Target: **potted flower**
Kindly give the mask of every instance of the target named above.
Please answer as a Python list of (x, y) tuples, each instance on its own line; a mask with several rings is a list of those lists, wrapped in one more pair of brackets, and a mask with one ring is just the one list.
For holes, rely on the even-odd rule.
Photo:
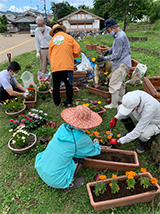
[(99, 86), (99, 88), (95, 88), (94, 85), (94, 80), (89, 80), (88, 82), (88, 86), (85, 87), (87, 88), (89, 93), (101, 96), (105, 98), (110, 98), (111, 96), (111, 95), (108, 90), (108, 83), (106, 82), (105, 81), (104, 86)]
[(8, 148), (14, 152), (20, 154), (24, 153), (30, 150), (35, 144), (37, 140), (36, 134), (35, 136), (33, 133), (30, 133), (23, 129), (25, 126), (23, 125), (19, 127), (20, 128), (15, 131), (17, 132), (13, 132), (13, 129), (10, 130), (10, 131), (12, 134), (12, 136), (8, 143)]
[(41, 126), (47, 122), (48, 121), (48, 117), (47, 113), (45, 113), (41, 110), (32, 109), (29, 113), (25, 115), (23, 114), (19, 115), (18, 119), (14, 120), (13, 118), (9, 120), (11, 121), (10, 122), (9, 125), (11, 129), (15, 130), (18, 126), (25, 125), (25, 128), (31, 130), (29, 129), (34, 129), (39, 127), (40, 126)]
[(137, 167), (139, 167), (139, 163), (137, 153), (134, 151), (121, 150), (117, 149), (113, 149), (109, 147), (105, 146), (101, 146), (101, 154), (96, 156), (84, 158), (83, 164), (84, 168), (89, 168), (102, 170), (106, 170), (124, 172), (129, 170), (133, 170)]
[(44, 93), (43, 94), (49, 93), (50, 86), (48, 85), (51, 83), (47, 82), (43, 82), (38, 88), (38, 92), (40, 93)]
[(26, 108), (26, 106), (22, 100), (23, 99), (18, 98), (14, 98), (11, 100), (7, 99), (4, 103), (5, 113), (10, 116), (15, 117), (24, 112)]
[(29, 92), (29, 93), (25, 99), (24, 103), (26, 104), (27, 108), (31, 108), (35, 107), (35, 106), (37, 99), (37, 91), (34, 87), (33, 84), (30, 84), (28, 88), (27, 88)]
[[(149, 201), (153, 200), (156, 194), (160, 193), (160, 186), (158, 185), (158, 181), (157, 179), (152, 177), (152, 176), (149, 172), (141, 173), (136, 174), (134, 171), (128, 171), (130, 172), (126, 172), (126, 175), (117, 177), (117, 175), (113, 174), (111, 178), (94, 182), (88, 183), (87, 185), (87, 189), (89, 196), (91, 205), (94, 207), (95, 211), (104, 210), (110, 209), (115, 207), (126, 206), (131, 205), (137, 203), (149, 202)], [(102, 184), (98, 183), (103, 183), (103, 186)]]
[(106, 111), (101, 105), (101, 101), (97, 101), (97, 104), (93, 105), (94, 103), (93, 101), (93, 104), (88, 104), (90, 103), (82, 104), (88, 107), (93, 111), (97, 113), (102, 117), (104, 112)]

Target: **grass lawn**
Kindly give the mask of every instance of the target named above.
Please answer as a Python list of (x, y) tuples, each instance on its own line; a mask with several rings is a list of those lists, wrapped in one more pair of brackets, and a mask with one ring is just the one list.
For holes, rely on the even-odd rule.
[[(93, 181), (94, 177), (98, 170), (86, 169), (82, 169), (79, 175), (85, 177), (85, 184), (79, 189), (66, 193), (62, 190), (54, 189), (46, 185), (39, 177), (34, 167), (35, 158), (37, 154), (45, 149), (47, 145), (40, 145), (39, 140), (42, 137), (47, 136), (51, 139), (56, 130), (63, 122), (60, 115), (61, 111), (65, 108), (61, 106), (56, 109), (49, 94), (44, 102), (39, 94), (38, 96), (38, 100), (35, 107), (39, 110), (41, 109), (49, 115), (49, 120), (57, 122), (57, 126), (56, 129), (48, 128), (45, 125), (32, 132), (37, 135), (38, 139), (36, 146), (29, 152), (21, 155), (15, 154), (9, 150), (7, 145), (10, 138), (8, 130), (9, 130), (8, 122), (11, 118), (4, 113), (4, 109), (0, 106), (0, 186), (0, 213), (9, 213), (13, 214), (17, 213), (30, 214), (51, 214), (55, 213), (62, 214), (76, 214), (80, 213), (87, 214), (96, 213), (90, 203), (86, 187), (86, 183)], [(160, 214), (160, 196), (157, 196), (155, 200), (150, 203), (136, 204), (126, 207), (115, 208), (111, 210), (97, 212), (97, 213), (114, 214), (129, 214), (127, 213), (136, 214)], [(146, 55), (143, 53), (131, 51), (132, 57), (136, 59), (140, 62), (148, 66), (147, 76), (159, 76), (160, 61), (158, 57), (151, 55)], [(38, 84), (37, 77), (37, 72), (40, 67), (39, 59), (38, 61), (35, 57), (35, 51), (27, 53), (14, 58), (14, 60), (18, 61), (22, 68), (18, 75), (17, 79), (21, 83), (20, 75), (26, 70), (26, 64), (30, 63), (32, 67), (30, 71), (34, 75), (36, 84)], [(86, 42), (103, 44), (103, 41), (109, 44), (113, 43), (112, 40), (109, 36), (106, 35), (97, 37), (100, 39), (89, 37), (78, 43), (81, 45), (82, 51), (86, 53), (88, 57), (92, 58), (99, 54), (95, 51), (90, 51), (85, 48)], [(140, 155), (139, 154), (140, 166), (145, 168), (160, 181), (160, 175), (158, 171), (158, 167), (153, 162), (149, 152), (144, 153), (146, 154)], [(116, 113), (116, 110), (107, 110), (104, 114), (102, 124), (94, 130), (99, 131), (102, 136), (106, 130), (109, 130), (109, 122)], [(84, 98), (101, 100), (103, 105), (106, 104), (105, 99), (88, 93), (86, 89), (81, 89), (77, 97), (74, 97), (74, 101), (79, 98)], [(137, 141), (121, 146), (120, 147), (121, 149), (130, 150), (135, 150)], [(117, 122), (117, 125), (114, 131), (115, 134), (125, 131), (121, 122)], [(100, 173), (105, 174), (109, 179), (113, 172), (107, 171), (99, 171)], [(8, 62), (0, 64), (0, 71), (7, 68)], [(129, 90), (135, 90), (143, 87), (130, 87)], [(156, 38), (157, 44), (158, 47), (158, 38)], [(140, 172), (140, 168), (135, 171)]]

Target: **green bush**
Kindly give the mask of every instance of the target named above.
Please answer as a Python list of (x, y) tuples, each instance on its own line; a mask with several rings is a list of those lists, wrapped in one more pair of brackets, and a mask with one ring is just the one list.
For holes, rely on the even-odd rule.
[(4, 33), (7, 29), (5, 25), (1, 24), (0, 25), (0, 33)]
[(160, 30), (160, 19), (158, 19), (155, 23), (152, 29), (155, 30)]

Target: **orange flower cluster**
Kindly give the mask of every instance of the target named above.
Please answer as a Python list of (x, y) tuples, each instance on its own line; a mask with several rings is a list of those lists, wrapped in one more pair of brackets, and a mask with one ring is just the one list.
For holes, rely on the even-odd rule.
[(146, 173), (148, 171), (144, 168), (141, 168), (141, 172)]
[(136, 174), (134, 171), (128, 171), (125, 173), (128, 179), (133, 179)]
[(88, 134), (90, 134), (90, 132), (88, 130), (84, 131)]
[(106, 131), (106, 134), (109, 135), (112, 133), (110, 131)]
[(117, 178), (117, 176), (118, 175), (114, 174), (113, 173), (112, 178), (116, 179), (114, 178)]
[(108, 135), (107, 138), (110, 139), (112, 138), (112, 135)]
[(112, 183), (109, 183), (109, 186), (112, 187)]
[(107, 178), (106, 175), (100, 175), (99, 179), (102, 180), (106, 179)]
[(99, 132), (95, 131), (91, 132), (96, 136), (100, 135), (99, 134)]
[(152, 178), (149, 180), (153, 183), (151, 184), (157, 184), (158, 182), (158, 180), (157, 179), (153, 177), (154, 178)]
[(28, 93), (27, 97), (31, 97), (30, 93), (29, 95)]
[(33, 90), (34, 89), (30, 87), (26, 88), (29, 90)]

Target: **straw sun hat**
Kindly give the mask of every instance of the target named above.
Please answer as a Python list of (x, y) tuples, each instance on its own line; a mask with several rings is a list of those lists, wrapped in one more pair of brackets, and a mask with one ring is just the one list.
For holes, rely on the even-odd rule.
[(49, 34), (51, 34), (49, 35), (53, 37), (54, 31), (59, 28), (63, 30), (65, 33), (66, 31), (66, 27), (63, 25), (62, 25), (57, 24), (53, 25), (52, 29)]
[(76, 128), (83, 129), (90, 129), (99, 126), (102, 122), (102, 118), (96, 113), (90, 110), (87, 106), (79, 105), (80, 106), (68, 108), (62, 111), (61, 115), (64, 121), (72, 126)]

